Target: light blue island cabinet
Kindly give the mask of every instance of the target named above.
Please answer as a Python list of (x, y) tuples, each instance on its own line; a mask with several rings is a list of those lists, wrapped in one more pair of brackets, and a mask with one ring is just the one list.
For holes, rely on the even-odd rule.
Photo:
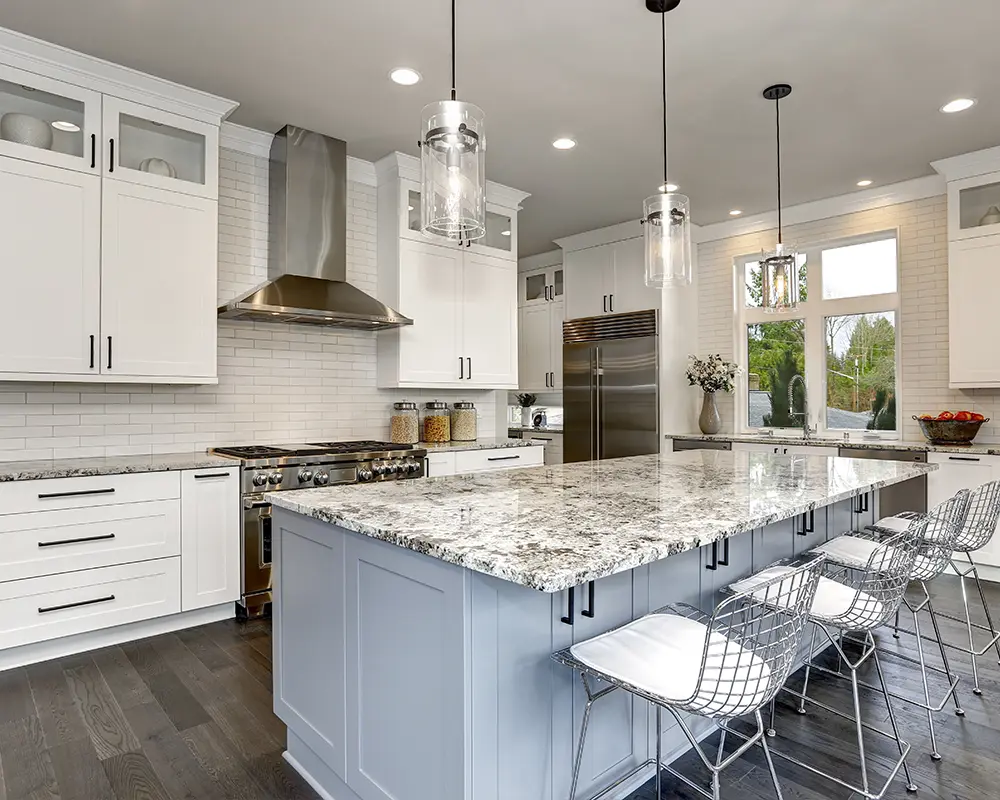
[[(691, 452), (370, 486), (336, 487), (274, 494), (274, 710), (288, 727), (287, 759), (323, 796), (337, 800), (566, 800), (586, 696), (578, 677), (550, 660), (550, 654), (677, 601), (712, 610), (722, 587), (778, 559), (800, 553), (877, 515), (877, 489), (922, 475), (934, 467), (910, 463), (714, 451)], [(577, 798), (586, 798), (645, 763), (652, 753), (654, 715), (645, 703), (614, 691), (594, 703)], [(664, 714), (665, 751), (675, 757), (688, 743)], [(653, 774), (650, 766), (615, 790), (622, 797)]]

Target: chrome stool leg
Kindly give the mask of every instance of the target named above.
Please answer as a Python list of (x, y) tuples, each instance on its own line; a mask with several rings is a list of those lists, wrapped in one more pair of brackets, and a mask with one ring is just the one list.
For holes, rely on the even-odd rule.
[[(957, 682), (952, 674), (944, 642), (941, 633), (937, 615), (929, 592), (925, 584), (921, 582), (925, 592), (928, 612), (930, 617), (939, 648), (945, 673), (949, 683), (953, 687), (951, 694), (956, 707), (955, 714), (960, 717), (965, 717), (965, 712), (958, 697)], [(975, 659), (973, 655), (973, 663), (975, 671)]]
[[(763, 736), (760, 740), (773, 784), (778, 800), (783, 800), (783, 796), (777, 774), (774, 765), (769, 747), (767, 743), (767, 736)], [(759, 728), (764, 726), (758, 709), (756, 716)]]
[(580, 674), (588, 699), (584, 709), (579, 742), (574, 764), (569, 800), (575, 800), (584, 749), (590, 714), (595, 698), (592, 694), (586, 673), (582, 672)]
[(655, 717), (656, 731), (656, 761), (655, 765), (656, 771), (655, 780), (656, 796), (656, 800), (662, 800), (662, 770), (661, 766), (662, 760), (662, 736), (661, 707), (656, 703), (656, 713)]
[(970, 552), (967, 552), (966, 555), (971, 567), (971, 569), (984, 610), (990, 634), (994, 641), (994, 645), (998, 658), (998, 663), (1000, 663), (1000, 638), (993, 621), (989, 606), (982, 583), (978, 573), (978, 568), (974, 561)]
[(915, 637), (917, 645), (918, 657), (927, 711), (927, 715), (931, 745), (931, 758), (936, 761), (941, 761), (941, 756), (938, 751), (936, 737), (928, 680), (927, 671), (923, 649), (923, 639), (920, 628), (919, 612), (911, 609), (914, 623)]
[[(892, 705), (877, 649), (873, 649), (873, 658), (882, 692), (885, 699), (889, 717), (890, 724), (900, 752), (901, 757), (904, 755), (904, 747), (900, 737), (894, 711)], [(906, 788), (908, 792), (912, 793), (917, 792), (918, 788), (913, 782), (908, 767), (904, 759), (903, 764), (903, 769), (907, 785)]]

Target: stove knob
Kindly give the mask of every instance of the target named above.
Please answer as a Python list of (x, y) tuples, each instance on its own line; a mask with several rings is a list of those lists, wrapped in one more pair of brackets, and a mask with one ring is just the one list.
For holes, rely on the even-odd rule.
[(387, 475), (389, 471), (388, 464), (381, 462), (375, 462), (372, 466), (372, 470), (376, 476), (382, 476)]
[(268, 478), (266, 474), (262, 473), (258, 473), (253, 476), (252, 482), (254, 486), (263, 486), (267, 484)]
[(300, 483), (308, 483), (312, 481), (313, 477), (313, 471), (305, 469), (300, 471), (298, 475), (298, 479)]
[(275, 472), (270, 474), (267, 478), (269, 483), (275, 486), (279, 485), (282, 481), (282, 474), (279, 472)]
[(359, 481), (363, 482), (367, 482), (372, 480), (374, 476), (372, 469), (366, 466), (362, 466), (358, 471), (357, 475)]
[(412, 474), (420, 471), (420, 464), (412, 459), (408, 459), (406, 463), (406, 469), (408, 473)]
[(329, 480), (329, 476), (327, 472), (319, 472), (314, 476), (313, 481), (315, 485), (320, 486), (324, 486), (328, 484)]
[(407, 474), (407, 468), (405, 462), (401, 459), (396, 459), (392, 465), (395, 472), (401, 475)]
[(395, 462), (390, 461), (385, 464), (386, 474), (391, 475), (396, 474), (398, 468)]

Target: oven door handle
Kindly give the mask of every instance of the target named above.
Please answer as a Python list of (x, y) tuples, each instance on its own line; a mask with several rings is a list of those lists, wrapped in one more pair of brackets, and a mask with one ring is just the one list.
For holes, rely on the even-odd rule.
[(246, 497), (243, 500), (244, 509), (248, 510), (267, 507), (270, 507), (270, 503), (262, 498)]

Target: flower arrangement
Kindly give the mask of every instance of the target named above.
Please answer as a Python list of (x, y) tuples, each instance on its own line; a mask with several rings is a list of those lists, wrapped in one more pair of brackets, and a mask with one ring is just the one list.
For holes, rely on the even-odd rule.
[(526, 393), (516, 395), (519, 405), (523, 408), (531, 408), (536, 402), (537, 398), (535, 394)]
[(691, 386), (699, 386), (703, 391), (712, 393), (720, 391), (733, 392), (735, 377), (741, 372), (737, 364), (723, 359), (720, 354), (708, 355), (707, 360), (702, 360), (693, 355), (689, 355), (689, 365), (686, 372), (686, 376)]

